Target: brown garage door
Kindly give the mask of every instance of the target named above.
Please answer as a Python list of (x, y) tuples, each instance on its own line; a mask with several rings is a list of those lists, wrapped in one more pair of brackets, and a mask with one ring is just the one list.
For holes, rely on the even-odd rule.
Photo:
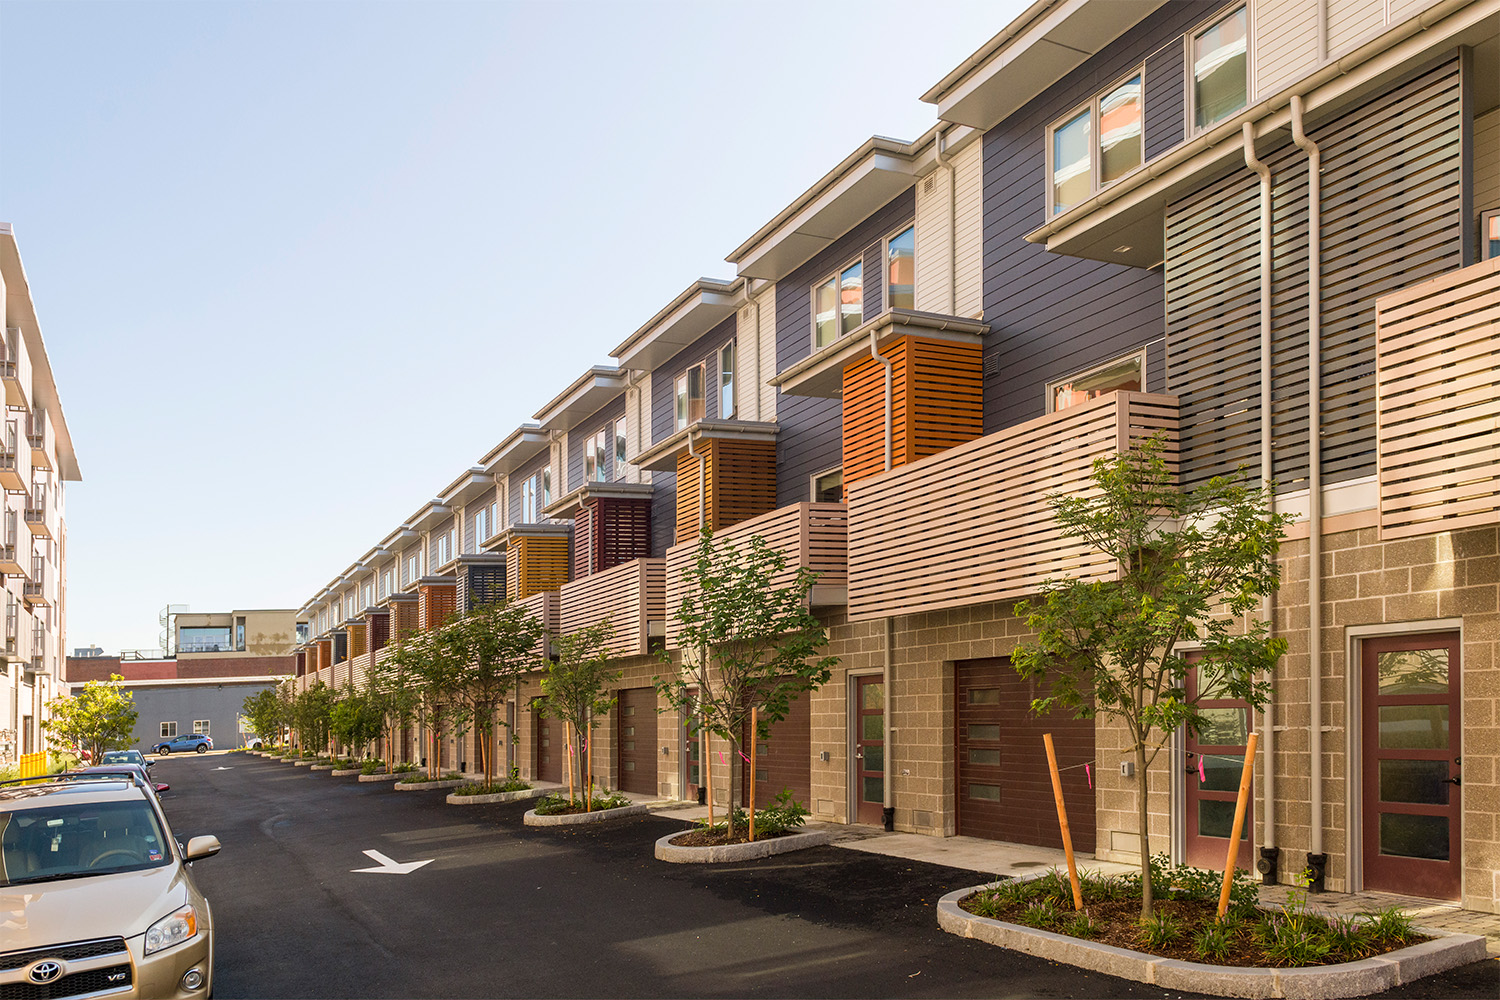
[[(795, 800), (810, 807), (811, 738), (810, 697), (806, 694), (791, 702), (787, 717), (772, 726), (769, 741), (760, 743), (756, 750), (755, 802), (758, 809), (768, 806), (783, 789), (790, 789)], [(749, 755), (749, 728), (748, 724), (742, 742), (745, 754)], [(742, 793), (742, 804), (748, 804), (748, 788)]]
[(1074, 849), (1092, 853), (1096, 841), (1094, 795), (1081, 764), (1095, 759), (1093, 720), (1077, 720), (1061, 711), (1037, 719), (1028, 712), (1033, 695), (1031, 683), (1020, 679), (1006, 658), (958, 662), (956, 669), (957, 830), (958, 834), (1061, 848), (1061, 839), (1042, 734), (1052, 732), (1062, 774), (1064, 794)]
[(564, 779), (563, 760), (566, 753), (563, 735), (564, 725), (562, 721), (543, 714), (545, 699), (537, 698), (531, 701), (532, 727), (534, 735), (533, 756), (533, 773), (538, 780), (561, 783)]
[(657, 756), (656, 733), (657, 729), (656, 692), (654, 688), (621, 689), (618, 693), (616, 728), (618, 744), (619, 786), (622, 790), (653, 795), (658, 794), (657, 781)]

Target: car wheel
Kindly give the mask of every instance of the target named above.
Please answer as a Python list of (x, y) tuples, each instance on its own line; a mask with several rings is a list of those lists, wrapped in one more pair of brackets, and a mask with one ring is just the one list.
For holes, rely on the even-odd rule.
[(164, 745), (156, 748), (158, 753), (162, 755), (169, 755), (171, 752), (171, 747)]
[(208, 749), (206, 744), (201, 744), (201, 743), (197, 745), (196, 750), (197, 753), (205, 753)]

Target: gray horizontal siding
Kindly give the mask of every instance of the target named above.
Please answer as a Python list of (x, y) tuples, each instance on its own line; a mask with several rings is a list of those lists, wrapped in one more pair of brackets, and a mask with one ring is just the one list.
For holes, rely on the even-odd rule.
[(532, 460), (510, 475), (509, 481), (508, 502), (509, 511), (507, 521), (510, 525), (521, 523), (521, 486), (524, 481), (549, 464), (549, 449), (544, 449)]
[[(621, 394), (574, 427), (569, 433), (568, 474), (567, 479), (569, 491), (584, 484), (585, 443), (606, 424), (623, 417), (625, 412), (624, 396)], [(613, 446), (612, 441), (607, 450), (606, 478), (613, 478)]]
[(674, 430), (674, 385), (676, 378), (691, 366), (701, 362), (705, 364), (705, 413), (711, 419), (718, 418), (717, 393), (718, 376), (717, 365), (717, 352), (722, 346), (736, 337), (737, 319), (732, 315), (652, 371), (651, 438), (652, 443), (666, 439)]
[(1186, 89), (1185, 70), (1185, 47), (1180, 39), (1163, 46), (1146, 59), (1143, 92), (1144, 157), (1149, 161), (1182, 142), (1184, 137)]

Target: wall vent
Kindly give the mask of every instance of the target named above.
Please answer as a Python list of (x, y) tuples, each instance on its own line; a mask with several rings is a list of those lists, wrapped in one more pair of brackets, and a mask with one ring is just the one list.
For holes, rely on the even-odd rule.
[(935, 191), (936, 185), (936, 174), (934, 173), (925, 178), (923, 182), (923, 194), (931, 194)]

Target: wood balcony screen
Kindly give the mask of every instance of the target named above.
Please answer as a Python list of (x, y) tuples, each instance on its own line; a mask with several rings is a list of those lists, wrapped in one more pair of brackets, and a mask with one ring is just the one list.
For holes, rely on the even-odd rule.
[[(891, 343), (882, 353), (892, 361), (891, 415), (892, 468), (905, 465), (980, 436), (983, 432), (982, 346), (904, 336)], [(867, 356), (843, 370), (843, 480), (846, 485), (885, 471), (885, 366)]]
[(1380, 298), (1378, 305), (1377, 356), (1380, 526), (1382, 539), (1500, 523), (1500, 257)]
[(573, 534), (572, 538), (573, 552), (572, 577), (577, 580), (589, 575), (592, 570), (592, 548), (591, 529), (594, 511), (589, 505), (583, 505), (576, 513), (573, 520)]
[(559, 625), (559, 593), (555, 590), (547, 590), (513, 602), (527, 609), (528, 613), (540, 624), (543, 630), (543, 635), (533, 652), (539, 659), (544, 659), (547, 654), (548, 635), (557, 633)]
[(315, 644), (316, 656), (315, 672), (321, 675), (332, 666), (333, 644), (330, 640), (321, 640)]
[(464, 566), (460, 564), (457, 586), (457, 608), (463, 613), (505, 602), (506, 594), (506, 566), (499, 562)]
[(393, 642), (398, 642), (416, 634), (419, 628), (417, 601), (408, 599), (399, 601), (390, 601), (390, 614), (391, 636)]
[[(742, 523), (715, 536), (716, 544), (746, 545), (752, 536), (760, 535), (768, 546), (787, 555), (787, 568), (772, 581), (772, 588), (784, 587), (792, 581), (799, 566), (818, 572), (818, 586), (847, 587), (849, 582), (848, 535), (848, 510), (844, 503), (804, 503), (786, 506)], [(680, 627), (674, 614), (690, 590), (687, 573), (696, 560), (697, 542), (674, 546), (668, 550), (665, 561), (666, 577), (666, 631), (668, 648), (676, 648)]]
[(418, 585), (418, 623), (421, 631), (429, 631), (445, 624), (453, 617), (457, 609), (457, 598), (456, 583)]
[(296, 676), (302, 676), (306, 673), (307, 667), (307, 652), (304, 650), (298, 650), (295, 654), (295, 672)]
[(348, 656), (352, 659), (361, 655), (367, 651), (366, 634), (366, 626), (364, 621), (349, 623), (345, 626), (348, 634)]
[(514, 539), (507, 549), (506, 585), (508, 599), (512, 601), (522, 600), (547, 591), (555, 591), (568, 581), (570, 566), (570, 541), (568, 535), (550, 535), (546, 536), (520, 536)]
[(347, 679), (358, 689), (367, 689), (372, 658), (372, 654), (367, 651), (350, 658)]
[(651, 500), (647, 498), (618, 498), (602, 497), (588, 500), (585, 507), (592, 512), (589, 550), (590, 558), (589, 572), (597, 573), (651, 555)]
[(1049, 494), (1083, 495), (1091, 490), (1091, 466), (1094, 458), (1118, 453), (1131, 442), (1161, 430), (1168, 431), (1175, 470), (1177, 433), (1176, 398), (1162, 395), (1119, 391), (1068, 409), (1022, 423), (857, 484), (849, 496), (849, 616), (855, 621), (979, 604), (1033, 594), (1048, 577), (1111, 578), (1115, 572), (1113, 561), (1059, 534), (1048, 499)]
[(365, 615), (369, 644), (372, 652), (380, 652), (389, 642), (390, 636), (389, 621), (390, 623), (389, 613), (385, 611), (372, 612)]
[(639, 558), (587, 576), (562, 586), (559, 599), (559, 628), (562, 633), (569, 634), (608, 619), (614, 631), (606, 646), (612, 657), (643, 655), (648, 652), (649, 622), (665, 620), (665, 559)]
[[(697, 446), (692, 456), (686, 451), (679, 454), (676, 484), (676, 538), (680, 541), (696, 540), (699, 533), (699, 489), (703, 489), (703, 515), (705, 525), (716, 532), (774, 509), (776, 502), (776, 450), (774, 441), (747, 441), (724, 439), (710, 439)], [(700, 454), (705, 474), (705, 484), (698, 481)]]

